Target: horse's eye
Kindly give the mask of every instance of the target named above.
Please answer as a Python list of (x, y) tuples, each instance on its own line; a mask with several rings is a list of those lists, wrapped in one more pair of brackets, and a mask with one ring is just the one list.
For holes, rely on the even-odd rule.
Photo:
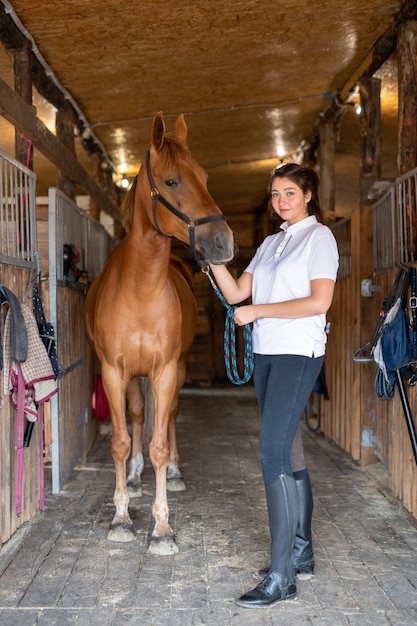
[(168, 187), (175, 188), (177, 186), (177, 182), (176, 181), (172, 179), (169, 179), (165, 181), (165, 183)]

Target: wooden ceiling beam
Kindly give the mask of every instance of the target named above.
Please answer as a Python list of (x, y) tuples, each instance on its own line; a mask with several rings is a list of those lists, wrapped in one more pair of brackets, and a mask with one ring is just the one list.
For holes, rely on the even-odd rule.
[(320, 139), (319, 129), (321, 124), (327, 121), (333, 121), (336, 129), (339, 124), (346, 107), (357, 92), (357, 86), (362, 77), (372, 77), (377, 71), (396, 49), (399, 26), (407, 21), (417, 19), (417, 4), (416, 0), (407, 0), (402, 6), (399, 12), (393, 16), (394, 18), (393, 23), (385, 33), (377, 40), (372, 49), (357, 69), (352, 75), (342, 88), (337, 98), (333, 100), (332, 104), (321, 114), (314, 127), (312, 136), (309, 142), (309, 147), (308, 152), (310, 155), (316, 151), (318, 147)]
[[(65, 97), (55, 84), (47, 77), (44, 69), (36, 56), (32, 51), (32, 76), (33, 83), (40, 95), (53, 105), (57, 109), (61, 108), (66, 102)], [(19, 52), (25, 49), (29, 40), (24, 35), (19, 29), (5, 9), (4, 5), (0, 5), (0, 41), (10, 53), (14, 53)]]
[[(72, 107), (79, 135), (82, 136), (83, 132), (86, 128), (84, 120), (80, 118), (79, 114), (65, 96), (63, 92), (47, 73), (44, 67), (36, 55), (32, 50), (32, 78), (33, 84), (40, 95), (57, 109)], [(4, 5), (0, 5), (0, 41), (10, 53), (21, 51), (27, 44), (28, 40), (20, 30), (7, 12)], [(88, 139), (82, 139), (83, 146), (89, 154), (97, 153), (101, 153), (103, 160), (108, 160), (101, 147), (94, 141), (94, 137), (90, 136)]]
[(85, 190), (102, 210), (113, 217), (117, 221), (121, 221), (122, 217), (119, 207), (109, 197), (103, 188), (92, 179), (73, 153), (54, 136), (37, 116), (35, 107), (27, 103), (10, 88), (4, 81), (0, 79), (0, 114), (32, 141), (34, 146), (52, 163), (64, 174)]

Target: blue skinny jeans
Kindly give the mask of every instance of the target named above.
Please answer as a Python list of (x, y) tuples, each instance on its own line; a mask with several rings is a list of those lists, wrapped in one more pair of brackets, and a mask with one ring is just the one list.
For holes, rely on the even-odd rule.
[(307, 402), (321, 369), (324, 357), (309, 357), (297, 355), (272, 355), (254, 354), (254, 371), (253, 376), (256, 395), (262, 418), (260, 437), (260, 456), (263, 478), (265, 486), (276, 480), (280, 474), (292, 475), (290, 455), (292, 443)]

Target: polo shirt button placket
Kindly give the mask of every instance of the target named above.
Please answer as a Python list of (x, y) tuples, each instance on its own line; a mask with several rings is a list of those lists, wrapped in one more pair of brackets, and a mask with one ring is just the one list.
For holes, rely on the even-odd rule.
[(279, 245), (275, 254), (275, 259), (279, 259), (283, 253), (292, 236), (290, 232), (286, 232), (284, 237), (280, 244)]

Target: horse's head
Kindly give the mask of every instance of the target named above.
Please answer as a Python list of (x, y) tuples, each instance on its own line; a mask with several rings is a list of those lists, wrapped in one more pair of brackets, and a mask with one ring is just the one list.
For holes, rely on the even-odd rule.
[(209, 193), (207, 187), (207, 174), (192, 158), (186, 144), (188, 131), (183, 115), (178, 116), (175, 127), (175, 136), (167, 135), (162, 113), (158, 113), (153, 120), (150, 150), (146, 159), (146, 168), (152, 201), (149, 205), (148, 214), (151, 222), (160, 233), (169, 237), (174, 237), (190, 247), (193, 253), (199, 252), (206, 261), (215, 264), (224, 264), (233, 258), (234, 251), (233, 234), (220, 210)]

